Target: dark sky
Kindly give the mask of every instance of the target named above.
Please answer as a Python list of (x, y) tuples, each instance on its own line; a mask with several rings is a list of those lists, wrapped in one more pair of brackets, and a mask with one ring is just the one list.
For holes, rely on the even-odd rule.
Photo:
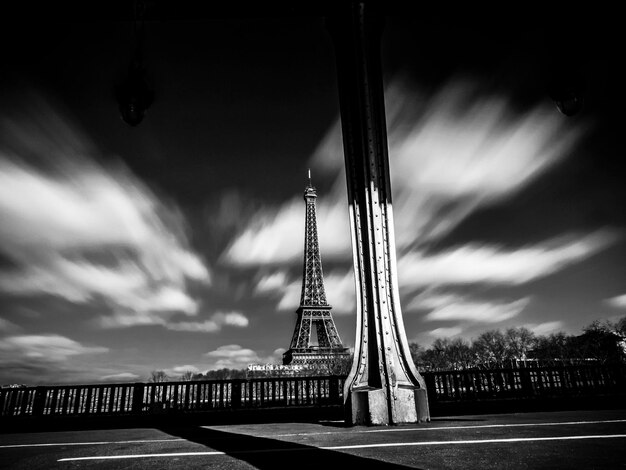
[[(318, 195), (319, 234), (328, 296), (341, 337), (349, 347), (354, 345), (355, 310), (348, 217), (333, 49), (321, 16), (209, 17), (187, 13), (186, 4), (153, 2), (145, 23), (143, 61), (156, 98), (142, 123), (132, 128), (120, 120), (114, 89), (125, 78), (132, 53), (133, 31), (129, 13), (112, 8), (76, 18), (39, 9), (33, 16), (4, 16), (0, 103), (0, 383), (27, 383), (146, 379), (151, 370), (162, 369), (174, 377), (183, 372), (279, 361), (293, 330), (301, 280), (306, 170), (311, 168)], [(474, 337), (487, 329), (526, 326), (541, 335), (560, 330), (573, 334), (595, 319), (620, 319), (626, 307), (624, 188), (621, 47), (624, 38), (611, 12), (552, 13), (460, 11), (404, 11), (398, 2), (386, 18), (382, 49), (401, 298), (408, 338), (426, 346), (437, 337)], [(551, 84), (575, 84), (586, 102), (582, 110), (571, 118), (558, 112), (548, 93)]]

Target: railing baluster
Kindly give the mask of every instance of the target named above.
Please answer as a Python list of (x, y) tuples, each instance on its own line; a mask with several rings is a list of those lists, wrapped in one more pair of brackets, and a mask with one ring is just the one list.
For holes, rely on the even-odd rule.
[(179, 408), (178, 404), (179, 398), (179, 385), (177, 384), (172, 386), (174, 387), (173, 401), (173, 409), (175, 409), (175, 410)]
[(104, 408), (106, 409), (108, 414), (112, 414), (114, 410), (115, 399), (115, 395), (116, 387), (114, 386), (109, 386), (111, 387), (107, 387), (107, 406)]
[(102, 406), (104, 389), (103, 386), (98, 386), (96, 390), (97, 390), (95, 413), (97, 415), (98, 415), (102, 413)]
[(231, 408), (240, 408), (241, 406), (242, 383), (238, 380), (234, 380), (231, 385)]
[(10, 392), (9, 408), (9, 412), (8, 414), (12, 415), (16, 415), (17, 403), (19, 403), (18, 400), (19, 390), (13, 388)]
[(290, 386), (290, 382), (289, 380), (285, 379), (282, 384), (282, 397), (281, 401), (284, 401), (284, 405), (287, 406), (289, 405), (289, 397), (290, 389), (289, 384)]
[(190, 389), (191, 383), (188, 382), (184, 384), (184, 397), (183, 408), (184, 412), (189, 410), (190, 396)]
[(63, 387), (62, 390), (63, 396), (62, 401), (61, 414), (63, 415), (67, 415), (68, 413), (69, 392), (69, 388), (67, 387)]
[(126, 405), (127, 387), (125, 386), (121, 386), (121, 394), (120, 401), (118, 407), (116, 411), (119, 413), (125, 413), (126, 411)]
[(161, 390), (160, 407), (161, 409), (165, 409), (167, 407), (168, 399), (168, 393), (167, 395), (168, 389), (168, 385), (161, 384), (163, 385), (160, 385)]
[(309, 378), (305, 378), (306, 386), (306, 403), (311, 405), (311, 401), (312, 391), (311, 389), (313, 385), (313, 380)]
[(78, 414), (78, 412), (80, 405), (80, 393), (82, 389), (81, 387), (73, 387), (71, 390), (71, 403), (69, 413), (74, 415)]
[(24, 390), (22, 393), (20, 411), (19, 410), (19, 415), (26, 415), (28, 411), (30, 403), (31, 397), (31, 395), (30, 390)]
[(131, 410), (133, 414), (141, 414), (143, 411), (144, 383), (136, 383), (132, 385), (132, 405)]
[(154, 411), (154, 410), (156, 406), (156, 394), (157, 384), (150, 384), (148, 408), (150, 411)]
[(32, 411), (32, 415), (38, 417), (43, 416), (45, 407), (46, 397), (46, 387), (39, 386), (34, 389), (34, 395)]
[(59, 390), (58, 387), (55, 387), (52, 392), (52, 395), (50, 403), (49, 412), (50, 415), (54, 415), (57, 414), (57, 408), (58, 394)]
[(276, 393), (277, 381), (276, 379), (272, 379), (271, 382), (271, 399), (272, 405), (275, 405), (276, 401)]
[(195, 398), (195, 410), (199, 410), (203, 408), (202, 399), (204, 392), (204, 385), (199, 383), (198, 384), (194, 384)]
[(3, 389), (5, 388), (0, 388), (0, 416), (3, 416), (7, 414), (7, 408), (4, 407), (7, 405), (6, 397), (10, 390), (9, 388)]
[(92, 404), (92, 401), (93, 387), (89, 386), (87, 390), (87, 393), (85, 401), (84, 413), (87, 414), (91, 414), (92, 412), (91, 408)]
[(461, 398), (461, 392), (457, 373), (452, 371), (451, 375), (453, 390), (453, 396), (458, 400), (462, 399)]
[(51, 414), (52, 393), (52, 390), (48, 387), (45, 392), (45, 400), (43, 412), (44, 415), (48, 415)]

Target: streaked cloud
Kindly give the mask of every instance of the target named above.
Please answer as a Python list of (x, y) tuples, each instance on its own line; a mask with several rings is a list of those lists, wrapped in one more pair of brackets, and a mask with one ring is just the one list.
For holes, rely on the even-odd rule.
[(428, 332), (428, 336), (429, 335), (436, 338), (445, 338), (452, 337), (458, 335), (464, 331), (461, 327), (456, 326), (454, 327), (443, 327), (437, 328)]
[(432, 254), (413, 251), (406, 254), (398, 260), (399, 283), (401, 287), (408, 288), (447, 284), (463, 284), (482, 283), (512, 285), (520, 285), (555, 273), (566, 267), (589, 257), (609, 246), (616, 240), (616, 235), (608, 230), (602, 230), (581, 236), (570, 235), (559, 237), (534, 245), (508, 249), (500, 246), (469, 244)]
[(182, 365), (180, 366), (176, 366), (171, 369), (171, 373), (176, 374), (182, 374), (186, 372), (190, 372), (197, 373), (201, 371), (196, 366), (192, 365)]
[(253, 215), (248, 225), (227, 248), (222, 257), (223, 261), (230, 264), (241, 265), (273, 264), (288, 263), (302, 257), (302, 244), (304, 229), (304, 203), (296, 199), (293, 199), (279, 208), (265, 208)]
[(438, 293), (430, 289), (414, 297), (407, 307), (407, 311), (419, 309), (430, 311), (423, 318), (428, 321), (460, 321), (476, 323), (497, 323), (517, 317), (530, 302), (530, 298), (523, 298), (512, 301), (503, 301), (475, 299), (467, 296), (462, 296), (455, 293)]
[(334, 270), (329, 273), (325, 278), (325, 286), (328, 300), (333, 308), (333, 313), (340, 314), (356, 314), (356, 298), (354, 274), (352, 270), (345, 272)]
[(171, 368), (167, 368), (163, 370), (167, 376), (169, 380), (180, 380), (181, 376), (186, 373), (189, 372), (196, 374), (203, 372), (197, 365), (190, 364), (175, 366)]
[(0, 271), (0, 290), (17, 296), (48, 295), (58, 296), (74, 303), (103, 302), (114, 312), (121, 311), (127, 316), (138, 315), (140, 322), (164, 312), (180, 312), (192, 315), (197, 312), (198, 302), (188, 293), (187, 282), (209, 283), (210, 277), (205, 261), (190, 247), (185, 219), (172, 202), (160, 197), (136, 177), (118, 160), (106, 165), (98, 163), (99, 151), (72, 123), (42, 104), (38, 114), (20, 122), (2, 121), (4, 134), (12, 142), (3, 142), (0, 154), (0, 250), (14, 265)]
[(221, 330), (225, 326), (232, 326), (242, 328), (248, 326), (249, 322), (248, 318), (241, 313), (237, 312), (229, 312), (225, 313), (221, 312), (217, 312), (216, 314), (212, 315), (210, 319), (202, 322), (188, 322), (168, 323), (164, 326), (168, 329), (176, 331), (197, 332), (216, 332)]
[(605, 304), (606, 303), (612, 307), (620, 309), (625, 308), (626, 308), (626, 294), (616, 296), (605, 300)]
[[(263, 208), (251, 216), (248, 224), (235, 238), (226, 249), (221, 258), (224, 263), (239, 266), (294, 264), (302, 260), (305, 217), (305, 204), (302, 198), (295, 198), (280, 206)], [(323, 259), (344, 259), (350, 251), (350, 245), (347, 203), (338, 201), (331, 195), (318, 194), (316, 211), (317, 215), (319, 244)]]
[(225, 325), (241, 327), (245, 327), (248, 326), (249, 322), (248, 318), (241, 313), (237, 312), (229, 312), (225, 313), (221, 312), (218, 312), (212, 316), (213, 321), (215, 321), (220, 324)]
[(73, 356), (77, 356), (87, 354), (96, 354), (109, 352), (108, 348), (97, 346), (87, 346), (80, 343), (67, 337), (56, 334), (41, 334), (39, 335), (18, 335), (5, 337), (0, 339), (0, 349), (3, 353), (3, 361), (9, 359), (18, 359), (33, 360), (49, 362), (62, 362)]
[(263, 295), (278, 298), (277, 310), (282, 311), (292, 311), (298, 308), (300, 300), (302, 285), (302, 280), (292, 278), (284, 269), (272, 272), (262, 274), (258, 280), (254, 288), (254, 292), (258, 295)]
[(243, 328), (248, 326), (249, 322), (248, 318), (243, 314), (239, 312), (231, 311), (233, 312), (216, 312), (207, 319), (200, 321), (174, 321), (169, 316), (161, 315), (127, 313), (118, 313), (100, 318), (99, 324), (107, 328), (115, 328), (145, 325), (160, 325), (169, 330), (202, 333), (208, 333), (219, 332), (225, 326), (231, 326)]
[(523, 326), (527, 328), (537, 335), (546, 335), (557, 332), (562, 330), (564, 326), (564, 321), (550, 321), (537, 324), (535, 323), (530, 323)]
[(137, 374), (128, 372), (123, 372), (121, 373), (111, 374), (100, 377), (100, 381), (107, 382), (124, 382), (137, 381), (141, 377)]
[(271, 273), (262, 275), (260, 279), (258, 280), (254, 289), (255, 293), (265, 293), (280, 292), (285, 286), (288, 281), (288, 277), (286, 271), (276, 271)]
[(100, 345), (82, 342), (69, 337), (53, 333), (23, 334), (0, 337), (0, 384), (22, 384), (26, 385), (49, 384), (86, 383), (100, 382), (104, 376), (120, 373), (119, 367), (97, 366), (98, 362), (102, 361), (106, 364), (110, 363), (113, 351)]
[[(291, 282), (283, 287), (280, 291), (282, 295), (278, 304), (277, 305), (277, 309), (281, 311), (295, 311), (298, 307), (300, 303), (301, 292), (302, 286), (302, 281), (296, 281)], [(325, 285), (329, 284), (325, 281)]]
[(231, 344), (218, 347), (218, 348), (203, 355), (210, 360), (208, 369), (232, 368), (235, 369), (245, 369), (250, 364), (282, 363), (282, 354), (286, 351), (282, 348), (276, 349), (273, 353), (268, 356), (261, 356), (254, 350), (242, 347), (236, 344)]
[(530, 302), (527, 298), (508, 303), (482, 302), (478, 302), (456, 303), (440, 307), (432, 311), (425, 316), (425, 320), (465, 320), (474, 322), (489, 323), (498, 323), (518, 316), (521, 312)]

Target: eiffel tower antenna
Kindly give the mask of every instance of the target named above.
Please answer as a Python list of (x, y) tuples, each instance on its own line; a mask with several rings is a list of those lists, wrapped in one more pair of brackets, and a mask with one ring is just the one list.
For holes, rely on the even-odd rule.
[[(327, 303), (318, 238), (316, 216), (316, 205), (317, 193), (311, 182), (310, 168), (308, 174), (309, 183), (304, 192), (305, 208), (305, 234), (303, 276), (300, 305), (296, 311), (297, 319), (289, 350), (283, 354), (283, 364), (290, 364), (324, 366), (329, 366), (337, 360), (349, 357), (349, 349), (343, 346), (331, 314), (331, 306)], [(317, 336), (317, 345), (312, 337)]]

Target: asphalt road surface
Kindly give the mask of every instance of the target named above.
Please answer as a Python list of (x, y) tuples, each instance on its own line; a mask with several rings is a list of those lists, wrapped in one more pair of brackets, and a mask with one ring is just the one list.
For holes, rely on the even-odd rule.
[(246, 424), (231, 425), (92, 430), (32, 433), (0, 434), (0, 469), (80, 469), (87, 468), (110, 469), (130, 468), (135, 469), (287, 469), (315, 468), (319, 470), (368, 468), (467, 469), (611, 469), (626, 468), (626, 410), (585, 411), (488, 415), (436, 418), (428, 424), (381, 427), (345, 427), (342, 422)]

